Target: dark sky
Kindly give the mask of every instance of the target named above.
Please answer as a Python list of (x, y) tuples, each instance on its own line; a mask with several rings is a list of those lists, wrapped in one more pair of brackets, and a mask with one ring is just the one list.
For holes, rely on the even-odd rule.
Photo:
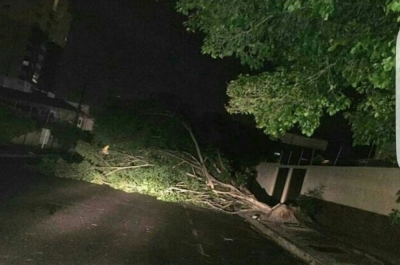
[(175, 1), (149, 0), (87, 0), (75, 2), (74, 20), (72, 25), (68, 43), (64, 52), (58, 79), (58, 96), (64, 96), (69, 92), (80, 89), (84, 75), (87, 88), (86, 98), (90, 103), (102, 101), (108, 92), (113, 92), (124, 98), (136, 98), (156, 92), (165, 92), (174, 94), (187, 103), (194, 105), (199, 112), (214, 110), (222, 111), (227, 99), (225, 92), (227, 83), (239, 74), (241, 68), (238, 62), (233, 59), (221, 60), (214, 60), (210, 56), (201, 54), (201, 35), (187, 33), (183, 25), (184, 17), (178, 14), (174, 9)]
[[(225, 112), (223, 107), (227, 102), (226, 89), (227, 83), (245, 70), (235, 59), (214, 60), (208, 55), (201, 55), (202, 36), (198, 34), (188, 33), (183, 26), (184, 18), (174, 10), (175, 0), (75, 0), (74, 7), (74, 18), (68, 42), (64, 52), (58, 77), (57, 96), (62, 97), (74, 91), (80, 91), (85, 81), (87, 89), (84, 101), (92, 105), (104, 101), (108, 93), (113, 93), (124, 99), (144, 97), (153, 93), (170, 93), (175, 95), (187, 104), (193, 105), (195, 110), (200, 114), (209, 111)], [(350, 133), (347, 123), (341, 119), (334, 121), (323, 119), (321, 128), (316, 131), (315, 137), (330, 140), (330, 146), (337, 148), (343, 145), (350, 146)]]

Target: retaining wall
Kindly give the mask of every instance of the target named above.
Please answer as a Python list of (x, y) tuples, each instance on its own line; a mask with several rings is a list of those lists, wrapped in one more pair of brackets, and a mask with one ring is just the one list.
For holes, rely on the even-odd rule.
[(400, 189), (400, 168), (352, 167), (307, 166), (290, 166), (268, 163), (261, 163), (256, 167), (257, 173), (257, 182), (266, 190), (267, 194), (273, 197), (283, 203), (294, 199), (300, 195), (314, 189), (322, 189), (322, 199), (326, 201), (384, 215), (388, 214), (394, 209), (400, 210), (400, 203), (396, 203), (397, 198), (396, 194)]

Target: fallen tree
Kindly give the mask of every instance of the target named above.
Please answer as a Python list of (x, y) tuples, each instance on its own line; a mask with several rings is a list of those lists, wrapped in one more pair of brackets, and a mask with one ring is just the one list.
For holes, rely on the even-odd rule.
[(247, 189), (244, 184), (234, 179), (219, 155), (217, 161), (204, 157), (199, 148), (195, 139), (197, 153), (197, 157), (186, 152), (158, 150), (149, 149), (140, 151), (135, 154), (125, 151), (109, 149), (105, 155), (100, 148), (84, 142), (78, 142), (75, 152), (84, 158), (82, 162), (69, 163), (63, 158), (56, 159), (50, 158), (43, 161), (40, 167), (44, 173), (63, 178), (69, 178), (85, 180), (93, 183), (109, 185), (114, 188), (123, 190), (127, 192), (138, 192), (156, 196), (161, 199), (169, 201), (180, 201), (208, 207), (229, 213), (260, 212), (267, 214), (271, 211), (271, 207), (258, 201)]
[[(218, 152), (203, 152), (191, 128), (185, 123), (170, 114), (159, 114), (146, 112), (133, 117), (129, 112), (127, 117), (122, 116), (105, 117), (104, 126), (99, 121), (99, 128), (96, 133), (94, 143), (79, 141), (73, 153), (80, 157), (80, 161), (68, 161), (69, 157), (56, 159), (50, 158), (43, 161), (41, 165), (42, 172), (59, 177), (85, 180), (94, 183), (107, 185), (128, 192), (138, 192), (151, 195), (163, 200), (185, 202), (204, 206), (229, 213), (260, 212), (267, 214), (271, 211), (271, 207), (257, 200), (247, 189), (243, 176), (232, 170), (227, 159)], [(182, 143), (170, 143), (170, 134), (170, 129), (175, 138), (185, 142), (184, 148), (169, 148), (182, 146)], [(151, 141), (155, 141), (153, 145)]]
[[(179, 165), (183, 163), (189, 166), (192, 172), (186, 172), (187, 176), (203, 181), (211, 193), (207, 192), (199, 193), (198, 192), (194, 193), (194, 197), (198, 197), (199, 201), (214, 209), (232, 213), (237, 213), (247, 211), (260, 211), (268, 214), (271, 210), (271, 207), (257, 200), (242, 183), (229, 183), (229, 180), (225, 179), (225, 182), (211, 173), (207, 164), (207, 158), (204, 158), (201, 151), (198, 143), (190, 127), (183, 123), (182, 124), (190, 135), (196, 150), (197, 157), (184, 152), (164, 152), (182, 162)], [(212, 161), (209, 163), (219, 175), (223, 176), (222, 172), (227, 170), (225, 166), (224, 166), (220, 155), (218, 155), (218, 163)], [(172, 188), (178, 192), (192, 192), (189, 187), (184, 189), (180, 188)]]

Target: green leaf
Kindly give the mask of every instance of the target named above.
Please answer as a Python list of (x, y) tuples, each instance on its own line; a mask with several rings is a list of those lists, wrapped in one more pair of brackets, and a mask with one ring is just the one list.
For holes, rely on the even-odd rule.
[[(394, 141), (394, 130), (392, 117), (394, 117), (394, 98), (388, 96), (394, 94), (395, 43), (400, 9), (400, 0), (378, 1), (347, 0), (339, 1), (328, 0), (242, 1), (221, 0), (217, 1), (191, 0), (178, 0), (179, 11), (188, 16), (187, 25), (203, 33), (204, 39), (203, 52), (219, 58), (233, 56), (239, 59), (242, 64), (258, 70), (259, 75), (244, 77), (242, 76), (228, 85), (227, 93), (230, 99), (227, 109), (230, 113), (240, 113), (253, 115), (258, 127), (263, 129), (269, 135), (279, 135), (295, 126), (309, 136), (319, 125), (319, 119), (326, 113), (333, 115), (346, 109), (353, 132), (354, 144), (382, 144), (386, 142)], [(387, 109), (373, 105), (380, 100), (386, 103)], [(273, 70), (264, 67), (267, 63), (274, 66)]]

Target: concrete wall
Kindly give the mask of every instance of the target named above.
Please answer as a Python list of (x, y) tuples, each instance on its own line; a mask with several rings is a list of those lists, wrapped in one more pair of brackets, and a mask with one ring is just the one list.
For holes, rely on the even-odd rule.
[(28, 93), (32, 93), (33, 90), (37, 88), (36, 87), (28, 82), (15, 78), (10, 78), (3, 75), (0, 75), (0, 86), (7, 88), (8, 88), (21, 91)]
[[(31, 146), (35, 146), (40, 147), (41, 145), (40, 140), (42, 132), (40, 131), (33, 131), (35, 132), (30, 132), (25, 135), (22, 135), (11, 139), (11, 143), (17, 144), (21, 144)], [(44, 147), (45, 148), (55, 148), (59, 147), (59, 146), (56, 140), (53, 136), (50, 136), (50, 138), (48, 142)]]
[(302, 194), (311, 189), (323, 186), (325, 187), (323, 195), (324, 200), (368, 211), (386, 215), (390, 213), (395, 208), (400, 209), (400, 204), (396, 204), (396, 194), (400, 187), (400, 169), (396, 168), (383, 168), (361, 167), (309, 167), (307, 171), (302, 190)]
[(19, 144), (23, 144), (31, 146), (39, 146), (39, 141), (41, 133), (41, 131), (33, 131), (35, 132), (30, 132), (25, 135), (23, 135), (16, 137), (11, 140), (12, 143)]
[(266, 192), (269, 196), (272, 196), (274, 189), (276, 181), (279, 168), (279, 164), (271, 164), (264, 163), (260, 164), (256, 167), (257, 175), (256, 181), (260, 184), (260, 186), (264, 188)]
[(290, 182), (294, 180), (290, 175), (293, 170), (297, 168), (307, 169), (302, 185), (300, 194), (304, 194), (311, 190), (323, 188), (322, 200), (360, 209), (384, 215), (388, 214), (394, 209), (400, 209), (400, 204), (395, 202), (397, 198), (396, 194), (400, 189), (400, 169), (396, 168), (349, 167), (308, 166), (284, 166), (276, 164), (263, 163), (257, 166), (257, 181), (266, 191), (270, 196), (274, 191), (274, 186), (277, 181), (279, 168), (290, 168), (283, 193), (280, 201), (285, 203), (290, 187)]
[(74, 123), (75, 123), (76, 117), (76, 112), (68, 110), (66, 110), (58, 108), (54, 108), (56, 111), (60, 120), (69, 122)]

